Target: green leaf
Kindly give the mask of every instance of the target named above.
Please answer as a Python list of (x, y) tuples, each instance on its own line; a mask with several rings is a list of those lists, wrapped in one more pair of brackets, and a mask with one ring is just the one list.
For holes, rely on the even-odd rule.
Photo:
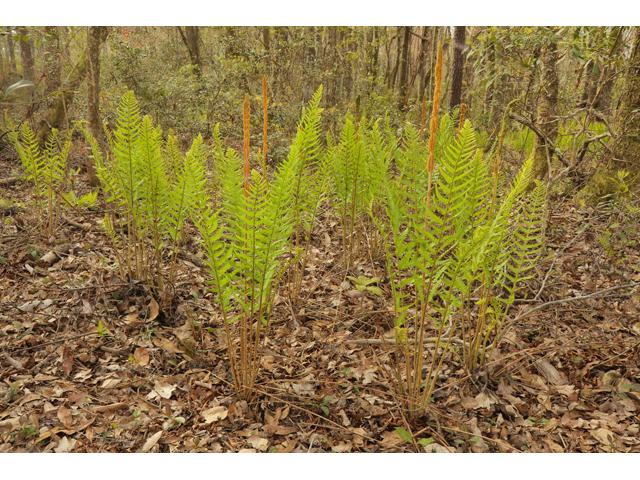
[(475, 442), (481, 439), (479, 438), (481, 437), (475, 436), (472, 437), (467, 441), (471, 442)]
[(33, 86), (35, 85), (31, 82), (27, 80), (20, 80), (20, 81), (12, 85), (7, 88), (2, 99), (6, 99), (10, 97), (15, 94), (17, 90), (18, 90), (25, 87)]
[(395, 427), (395, 429), (401, 439), (409, 443), (413, 443), (411, 434), (407, 431), (404, 429), (400, 427)]
[(434, 442), (434, 439), (431, 437), (427, 438), (423, 438), (419, 440), (418, 441), (417, 443), (425, 447)]

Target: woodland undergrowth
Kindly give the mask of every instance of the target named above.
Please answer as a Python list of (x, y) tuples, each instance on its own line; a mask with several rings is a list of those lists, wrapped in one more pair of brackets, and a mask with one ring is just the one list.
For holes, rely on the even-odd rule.
[[(106, 209), (102, 226), (112, 245), (122, 278), (144, 281), (161, 306), (170, 303), (177, 257), (185, 239), (185, 225), (192, 222), (200, 233), (200, 247), (206, 258), (213, 297), (224, 323), (230, 371), (237, 394), (248, 402), (254, 397), (274, 302), (280, 287), (292, 308), (298, 304), (310, 245), (321, 205), (330, 206), (339, 220), (343, 271), (365, 291), (376, 293), (378, 279), (359, 278), (353, 268), (357, 259), (383, 260), (394, 304), (393, 365), (381, 366), (395, 392), (395, 398), (408, 421), (426, 415), (445, 356), (459, 356), (467, 372), (474, 372), (488, 364), (504, 331), (506, 319), (524, 281), (529, 279), (544, 242), (546, 191), (542, 185), (527, 193), (532, 171), (531, 161), (526, 161), (511, 184), (501, 175), (499, 151), (486, 156), (477, 146), (475, 130), (469, 121), (439, 114), (442, 74), (441, 51), (436, 64), (434, 104), (428, 129), (407, 123), (398, 134), (385, 119), (368, 119), (365, 114), (347, 115), (337, 139), (331, 132), (322, 132), (321, 86), (303, 113), (287, 158), (273, 171), (266, 170), (267, 118), (265, 114), (263, 147), (253, 152), (250, 143), (250, 103), (248, 97), (243, 108), (244, 144), (242, 153), (225, 147), (217, 127), (210, 147), (198, 136), (184, 154), (172, 133), (164, 134), (147, 115), (143, 119), (132, 91), (122, 97), (114, 129), (105, 129), (107, 146), (80, 125), (92, 149)], [(65, 183), (65, 162), (70, 143), (61, 141), (55, 130), (42, 153), (27, 126), (12, 136), (29, 177), (36, 186), (36, 207), (45, 220), (42, 233), (50, 236), (55, 230)]]

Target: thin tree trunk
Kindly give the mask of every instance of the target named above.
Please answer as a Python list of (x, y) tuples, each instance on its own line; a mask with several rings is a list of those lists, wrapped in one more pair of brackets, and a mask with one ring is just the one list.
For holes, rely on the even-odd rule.
[[(557, 70), (557, 45), (554, 43), (550, 43), (543, 55), (542, 93), (538, 106), (538, 113), (537, 124), (544, 137), (537, 135), (534, 140), (534, 155), (532, 173), (532, 179), (543, 180), (548, 172), (549, 161), (552, 157), (554, 152), (548, 141), (555, 143), (558, 134), (557, 123), (553, 121), (553, 117), (556, 116), (559, 84)], [(532, 181), (529, 187), (530, 189), (535, 187), (535, 182)]]
[(26, 27), (20, 27), (17, 32), (21, 35), (20, 44), (20, 50), (21, 56), (23, 77), (31, 82), (36, 83), (35, 66), (33, 47), (33, 42), (29, 37), (29, 33)]
[(191, 65), (194, 66), (196, 73), (200, 74), (201, 70), (200, 46), (199, 27), (195, 26), (185, 26), (184, 32), (179, 25), (177, 28), (184, 43), (187, 48), (191, 62)]
[(53, 92), (59, 90), (61, 85), (61, 63), (60, 40), (60, 32), (57, 26), (45, 26), (45, 32), (48, 38), (44, 56), (45, 58), (44, 63), (45, 67), (46, 83), (45, 94), (49, 95)]
[(391, 81), (389, 86), (392, 92), (395, 91), (396, 83), (397, 76), (401, 59), (401, 55), (400, 32), (401, 27), (397, 27), (397, 52), (396, 59), (391, 77)]
[(451, 92), (449, 107), (450, 111), (452, 111), (461, 104), (462, 92), (462, 85), (464, 70), (464, 59), (463, 52), (466, 46), (465, 44), (466, 36), (466, 26), (456, 26), (454, 32), (452, 77)]
[(637, 191), (640, 186), (638, 175), (640, 168), (640, 139), (638, 135), (640, 131), (640, 117), (637, 113), (640, 109), (640, 28), (636, 28), (635, 34), (630, 54), (625, 83), (620, 102), (620, 107), (616, 120), (616, 127), (615, 131), (618, 137), (613, 147), (613, 157), (606, 166), (601, 167), (589, 181), (585, 187), (578, 195), (578, 199), (584, 199), (590, 202), (595, 203), (617, 191), (619, 186), (616, 180), (618, 173), (623, 170), (630, 173), (626, 180)]
[(429, 43), (428, 39), (429, 27), (424, 25), (422, 35), (422, 54), (420, 60), (420, 74), (419, 97), (420, 101), (424, 97), (427, 86), (428, 80), (430, 73), (428, 66), (429, 48)]
[[(108, 35), (107, 27), (101, 26), (87, 27), (87, 61), (88, 65), (87, 70), (88, 74), (87, 83), (88, 87), (87, 92), (87, 112), (88, 128), (104, 150), (104, 142), (100, 117), (100, 50), (103, 42), (100, 40)], [(87, 157), (87, 172), (91, 186), (98, 186), (100, 182), (97, 176), (93, 160)]]
[(408, 59), (409, 45), (411, 33), (411, 26), (403, 26), (403, 39), (401, 59), (400, 66), (399, 91), (398, 110), (404, 110), (405, 106), (405, 99), (407, 92), (407, 79)]
[[(68, 111), (72, 104), (75, 92), (79, 87), (86, 75), (88, 66), (87, 55), (87, 51), (84, 50), (63, 85), (64, 91), (57, 95), (55, 100), (49, 108), (45, 117), (42, 121), (36, 138), (40, 145), (43, 145), (52, 128), (59, 129), (66, 117)], [(105, 29), (100, 40), (100, 49), (106, 40), (107, 34), (107, 30)]]
[[(6, 37), (7, 39), (9, 55), (9, 63), (11, 70), (11, 72), (16, 73), (17, 73), (17, 68), (15, 54), (14, 40), (11, 34), (10, 34)], [(10, 27), (5, 27), (9, 30), (10, 30)]]

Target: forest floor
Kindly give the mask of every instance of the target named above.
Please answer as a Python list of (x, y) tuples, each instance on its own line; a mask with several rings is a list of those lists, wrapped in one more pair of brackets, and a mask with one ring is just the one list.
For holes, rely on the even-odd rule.
[[(277, 296), (254, 400), (249, 404), (236, 398), (230, 377), (223, 323), (206, 285), (207, 273), (196, 257), (195, 242), (189, 245), (192, 255), (179, 258), (173, 300), (159, 306), (142, 284), (119, 279), (115, 256), (100, 227), (104, 212), (66, 210), (55, 237), (44, 239), (30, 210), (33, 192), (28, 183), (0, 184), (1, 197), (23, 207), (1, 209), (0, 268), (0, 452), (227, 452), (250, 451), (283, 452), (640, 452), (640, 295), (635, 287), (621, 288), (580, 300), (550, 304), (511, 325), (487, 369), (488, 376), (466, 374), (457, 356), (447, 355), (428, 416), (415, 424), (406, 424), (394, 399), (394, 391), (382, 367), (391, 363), (392, 352), (388, 345), (367, 343), (362, 339), (380, 339), (393, 328), (393, 304), (382, 266), (363, 257), (349, 275), (379, 277), (384, 296), (357, 298), (340, 262), (339, 225), (327, 208), (314, 235), (300, 304), (292, 309), (282, 292)], [(536, 273), (509, 315), (512, 319), (539, 305), (640, 282), (640, 234), (614, 210), (581, 209), (564, 198), (554, 198), (550, 206), (546, 242), (548, 253), (536, 267)], [(0, 158), (0, 179), (19, 173), (17, 159)], [(430, 446), (414, 445), (401, 439), (395, 426), (411, 432), (415, 440), (433, 438)], [(89, 191), (81, 177), (75, 193)]]

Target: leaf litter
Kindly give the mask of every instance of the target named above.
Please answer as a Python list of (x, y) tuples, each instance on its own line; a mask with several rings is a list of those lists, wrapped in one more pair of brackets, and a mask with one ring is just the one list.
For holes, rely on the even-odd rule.
[[(393, 361), (386, 334), (393, 331), (393, 306), (380, 263), (361, 258), (350, 273), (341, 269), (337, 221), (326, 211), (314, 236), (299, 305), (291, 309), (282, 290), (274, 303), (274, 321), (268, 333), (256, 397), (250, 405), (236, 398), (230, 376), (221, 316), (212, 305), (205, 272), (195, 250), (179, 256), (174, 294), (156, 300), (140, 282), (126, 282), (114, 272), (115, 256), (99, 230), (100, 212), (86, 212), (80, 225), (63, 222), (53, 241), (65, 246), (60, 249), (35, 235), (36, 219), (19, 210), (20, 222), (13, 222), (0, 247), (0, 361), (3, 373), (0, 388), (0, 452), (547, 452), (640, 452), (640, 372), (638, 368), (640, 337), (640, 295), (624, 290), (610, 296), (550, 306), (512, 324), (487, 371), (466, 377), (456, 356), (446, 356), (428, 416), (409, 426), (398, 410), (385, 368)], [(581, 232), (586, 214), (563, 204), (553, 206), (546, 247), (559, 252), (538, 304), (640, 281), (640, 254), (631, 242), (605, 251), (598, 239), (607, 220), (590, 211), (590, 228)], [(534, 298), (552, 261), (539, 264), (537, 281), (532, 279), (527, 298)], [(31, 193), (18, 184), (5, 187), (13, 198), (25, 201)], [(367, 280), (378, 277), (374, 292), (365, 291)], [(512, 318), (534, 305), (524, 300)], [(571, 249), (561, 249), (579, 235)], [(400, 428), (412, 442), (402, 438)]]

